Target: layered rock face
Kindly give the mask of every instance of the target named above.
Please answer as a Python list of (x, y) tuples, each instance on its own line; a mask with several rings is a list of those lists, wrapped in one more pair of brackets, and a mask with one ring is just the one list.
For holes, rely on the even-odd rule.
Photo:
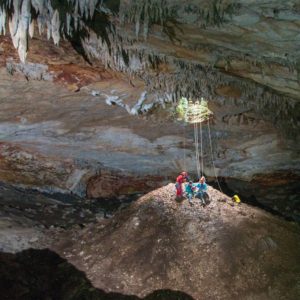
[[(211, 135), (217, 175), (223, 179), (231, 190), (246, 195), (271, 208), (297, 219), (299, 215), (299, 133), (300, 90), (299, 79), (300, 17), (298, 1), (239, 1), (119, 1), (103, 1), (99, 7), (89, 6), (83, 1), (71, 1), (68, 7), (47, 1), (48, 9), (36, 6), (36, 1), (13, 2), (20, 10), (2, 3), (0, 14), (0, 32), (6, 28), (7, 35), (0, 36), (0, 92), (1, 98), (0, 125), (1, 131), (0, 180), (20, 185), (93, 197), (107, 197), (146, 191), (171, 179), (184, 168), (196, 175), (193, 128), (175, 120), (174, 107), (181, 96), (196, 98), (203, 97), (209, 100), (209, 107), (214, 113)], [(204, 173), (212, 180), (215, 175), (211, 159), (208, 128), (203, 124)], [(32, 25), (19, 22), (31, 4), (36, 13), (31, 15)], [(47, 40), (42, 25), (48, 28), (48, 34), (58, 46)], [(33, 28), (40, 29), (41, 35), (33, 33)], [(71, 5), (81, 3), (78, 11)], [(6, 20), (10, 20), (10, 32), (6, 26)], [(32, 34), (29, 44), (24, 44)], [(18, 49), (22, 63), (14, 46)], [(69, 41), (58, 40), (64, 37)]]

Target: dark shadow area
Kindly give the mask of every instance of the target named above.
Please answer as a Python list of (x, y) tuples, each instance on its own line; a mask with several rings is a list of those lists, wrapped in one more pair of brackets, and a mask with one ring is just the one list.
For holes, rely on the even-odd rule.
[(159, 290), (155, 291), (144, 298), (142, 298), (132, 295), (125, 295), (118, 293), (107, 293), (101, 289), (96, 289), (86, 277), (84, 272), (80, 271), (67, 261), (54, 252), (48, 249), (40, 250), (29, 249), (16, 254), (4, 253), (0, 253), (0, 294), (2, 300), (33, 300), (52, 299), (58, 300), (62, 299), (85, 300), (101, 299), (106, 300), (116, 299), (121, 300), (136, 300), (140, 299), (149, 300), (194, 300), (191, 296), (179, 291), (165, 290)]
[[(90, 223), (95, 222), (98, 217), (109, 218), (114, 215), (117, 211), (121, 210), (129, 206), (132, 202), (137, 200), (142, 194), (137, 194), (112, 198), (107, 198), (89, 199), (81, 198), (73, 194), (51, 193), (47, 193), (32, 189), (27, 189), (0, 182), (0, 210), (3, 214), (21, 218), (25, 217), (48, 228), (52, 225), (56, 227), (68, 228), (76, 224), (80, 225), (84, 223)], [(67, 218), (63, 217), (67, 212)]]
[[(223, 193), (227, 196), (232, 197), (236, 194), (238, 194), (242, 200), (242, 202), (264, 210), (274, 215), (281, 217), (287, 221), (293, 221), (300, 222), (300, 219), (298, 219), (294, 216), (289, 216), (280, 212), (280, 211), (272, 209), (272, 207), (264, 205), (263, 203), (259, 202), (253, 194), (249, 195), (245, 193), (241, 192), (236, 192), (229, 188), (225, 180), (221, 178), (219, 178), (219, 182)], [(209, 185), (218, 190), (219, 190), (219, 187), (216, 181), (211, 181), (213, 182), (209, 182)]]

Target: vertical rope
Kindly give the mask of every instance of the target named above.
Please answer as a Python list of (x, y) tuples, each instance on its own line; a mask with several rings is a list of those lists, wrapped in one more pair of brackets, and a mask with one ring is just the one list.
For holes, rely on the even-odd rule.
[(184, 146), (183, 144), (184, 148), (184, 171), (185, 171), (187, 170), (186, 165), (186, 124), (184, 124), (184, 140), (183, 142)]
[(196, 164), (197, 173), (198, 177), (200, 176), (200, 172), (199, 155), (199, 143), (198, 128), (198, 124), (196, 123), (194, 123), (194, 132), (195, 148)]
[(201, 158), (201, 164), (200, 168), (201, 172), (201, 176), (203, 176), (204, 170), (203, 155), (203, 143), (202, 128), (202, 124), (200, 121), (200, 142)]
[(200, 161), (199, 146), (199, 134), (198, 127), (198, 123), (196, 123), (196, 128), (197, 144), (197, 159), (198, 173), (198, 177), (200, 177), (201, 171)]
[(195, 154), (196, 164), (197, 174), (198, 172), (197, 157), (197, 144), (196, 129), (196, 125), (195, 123), (193, 124), (194, 130), (194, 138), (195, 150)]
[(199, 136), (198, 123), (196, 123), (197, 136), (198, 150), (197, 148), (198, 152), (198, 159), (197, 159), (199, 174), (198, 172), (198, 176), (200, 179), (201, 171), (200, 156), (199, 147)]
[(210, 146), (211, 158), (213, 167), (216, 180), (220, 191), (223, 193), (223, 192), (220, 185), (217, 175), (215, 166), (214, 162), (213, 151), (212, 143), (211, 134), (209, 120), (208, 118), (208, 130), (209, 136)]

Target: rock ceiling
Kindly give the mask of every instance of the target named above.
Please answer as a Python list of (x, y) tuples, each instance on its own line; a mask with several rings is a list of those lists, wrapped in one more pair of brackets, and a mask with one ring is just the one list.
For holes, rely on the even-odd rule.
[[(183, 93), (189, 91), (195, 95), (200, 87), (203, 93), (212, 94), (202, 86), (208, 84), (180, 77), (180, 73), (187, 75), (191, 72), (197, 74), (198, 69), (202, 69), (225, 83), (232, 80), (231, 76), (242, 78), (261, 84), (286, 96), (299, 99), (300, 35), (300, 6), (297, 0), (285, 1), (233, 0), (197, 1), (149, 0), (143, 1), (123, 0), (119, 1), (69, 0), (62, 4), (58, 1), (6, 0), (0, 7), (0, 32), (5, 33), (8, 22), (9, 31), (15, 46), (18, 50), (21, 61), (25, 61), (28, 49), (28, 36), (33, 37), (35, 27), (39, 28), (39, 35), (46, 31), (48, 39), (52, 38), (54, 43), (58, 45), (61, 38), (77, 38), (88, 56), (92, 59), (99, 58), (109, 66), (130, 73), (142, 73), (148, 68), (161, 75), (160, 69), (167, 63), (170, 73), (168, 78), (156, 78), (156, 84), (161, 85), (167, 79), (167, 88), (174, 93)], [(215, 73), (220, 73), (217, 77)]]

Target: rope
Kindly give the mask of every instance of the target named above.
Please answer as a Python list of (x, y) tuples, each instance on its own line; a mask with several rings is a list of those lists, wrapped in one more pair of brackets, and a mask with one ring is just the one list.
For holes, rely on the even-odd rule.
[(220, 185), (216, 172), (216, 170), (214, 162), (213, 151), (212, 142), (210, 129), (209, 118), (208, 120), (208, 128), (209, 136), (210, 146), (211, 158), (213, 167), (216, 180), (220, 191), (223, 193), (223, 192)]
[(201, 158), (201, 165), (200, 169), (201, 173), (201, 177), (203, 176), (204, 170), (203, 154), (203, 144), (202, 129), (202, 124), (200, 121), (200, 142)]
[[(201, 119), (193, 123), (194, 127), (194, 132), (195, 150), (196, 166), (197, 174), (199, 178), (203, 176), (204, 172), (204, 165), (203, 146), (203, 142), (202, 121), (206, 120), (204, 118), (203, 120)], [(209, 117), (207, 120), (208, 128), (209, 144), (210, 146), (211, 160), (213, 167), (214, 173), (217, 183), (219, 190), (223, 193), (222, 189), (219, 182), (215, 166), (214, 159), (212, 141), (210, 128)], [(186, 154), (185, 150), (186, 144), (185, 138), (186, 132), (185, 133), (186, 128), (184, 126), (184, 167), (186, 170)], [(199, 134), (200, 132), (200, 152), (201, 152), (199, 155)], [(199, 124), (199, 132), (198, 130), (198, 122)], [(200, 155), (201, 153), (201, 158), (200, 159)]]
[(199, 141), (198, 128), (198, 124), (196, 123), (194, 123), (194, 132), (195, 148), (196, 162), (196, 166), (198, 178), (200, 175), (200, 171), (199, 154)]
[(198, 123), (196, 123), (196, 127), (197, 141), (197, 151), (198, 153), (197, 157), (198, 171), (199, 169), (198, 173), (198, 177), (200, 178), (201, 172), (201, 167), (199, 149), (199, 138)]
[(185, 127), (186, 125), (184, 124), (184, 139), (183, 143), (184, 149), (184, 171), (188, 170), (186, 168), (186, 127)]
[(198, 172), (197, 157), (197, 144), (196, 129), (196, 125), (194, 122), (193, 126), (194, 124), (194, 136), (195, 150), (196, 164), (197, 174)]

